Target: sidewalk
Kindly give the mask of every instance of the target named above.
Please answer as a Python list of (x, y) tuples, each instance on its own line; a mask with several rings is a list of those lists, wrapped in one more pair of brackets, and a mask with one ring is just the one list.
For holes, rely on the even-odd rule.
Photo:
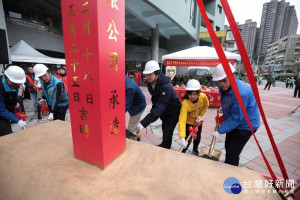
[[(260, 96), (268, 123), (286, 168), (289, 178), (300, 181), (300, 108), (295, 114), (287, 115), (300, 104), (300, 99), (293, 97), (293, 90), (279, 87), (273, 87), (269, 90), (263, 90), (264, 85), (260, 85), (259, 90)], [(269, 174), (268, 171), (253, 137), (252, 137), (245, 147), (241, 154), (240, 161), (240, 166), (246, 168), (259, 172)], [(282, 177), (281, 173), (270, 143), (263, 123), (261, 118), (261, 126), (255, 134), (274, 172), (277, 176)], [(204, 146), (209, 146), (211, 141), (211, 135), (215, 126), (216, 109), (208, 109), (207, 113), (204, 116), (204, 121), (199, 149)], [(162, 134), (161, 125), (161, 121), (158, 120), (143, 130), (143, 134), (141, 137), (141, 142), (157, 145), (161, 143)], [(28, 128), (43, 123), (50, 122), (46, 119), (38, 120), (33, 111), (32, 102), (33, 101), (25, 99), (24, 102), (27, 117)], [(224, 148), (225, 136), (221, 136), (221, 139), (217, 140), (215, 147), (215, 149), (222, 151), (222, 155), (220, 159), (223, 162), (225, 158), (225, 150)], [(178, 128), (176, 127), (173, 137), (172, 150), (177, 151), (181, 148), (180, 140), (178, 136)], [(147, 106), (145, 111), (143, 117), (150, 112), (151, 106), (151, 96), (146, 87), (141, 87), (142, 90), (146, 97), (147, 102)], [(13, 124), (13, 132), (20, 130), (17, 124)], [(192, 144), (186, 154), (192, 154)], [(67, 112), (66, 121), (70, 121), (70, 116)], [(126, 113), (126, 118), (128, 122), (129, 115)]]

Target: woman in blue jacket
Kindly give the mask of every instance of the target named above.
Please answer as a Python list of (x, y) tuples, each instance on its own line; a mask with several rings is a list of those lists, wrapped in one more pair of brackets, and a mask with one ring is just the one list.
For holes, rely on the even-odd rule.
[[(63, 82), (59, 79), (50, 73), (49, 69), (44, 65), (42, 64), (37, 64), (34, 66), (34, 70), (36, 77), (38, 77), (41, 81), (40, 80), (43, 90), (43, 94), (45, 95), (50, 111), (50, 113), (48, 117), (49, 120), (54, 120), (58, 119), (64, 121), (65, 119), (66, 112), (68, 108), (69, 103), (68, 100), (68, 96)], [(44, 101), (44, 99), (43, 99), (39, 101)]]
[(150, 113), (142, 120), (140, 122), (139, 126), (140, 130), (147, 127), (151, 123), (155, 121), (159, 118), (162, 120), (163, 142), (158, 146), (169, 149), (171, 148), (173, 132), (177, 124), (181, 106), (179, 99), (173, 87), (170, 82), (170, 78), (159, 72), (160, 68), (157, 62), (152, 60), (147, 62), (143, 73), (146, 77), (148, 90), (152, 97), (151, 99), (153, 104)]
[[(225, 163), (233, 165), (238, 166), (239, 162), (239, 157), (241, 152), (245, 145), (252, 135), (250, 128), (242, 111), (237, 100), (224, 71), (223, 67), (220, 63), (216, 68), (213, 73), (213, 81), (217, 81), (220, 94), (221, 98), (222, 109), (225, 120), (222, 124), (213, 134), (215, 136), (219, 139), (220, 134), (226, 134), (225, 145), (226, 154)], [(239, 80), (235, 79), (243, 102), (250, 120), (253, 129), (255, 133), (260, 125), (260, 117), (258, 107), (252, 91), (250, 86)], [(232, 72), (234, 72), (233, 65), (229, 64), (231, 68)]]

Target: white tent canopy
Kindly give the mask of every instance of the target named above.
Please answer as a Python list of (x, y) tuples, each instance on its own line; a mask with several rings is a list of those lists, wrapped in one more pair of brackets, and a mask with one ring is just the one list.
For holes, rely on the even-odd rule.
[(192, 69), (201, 70), (205, 70), (210, 71), (211, 68), (209, 67), (205, 67), (195, 66), (192, 66), (188, 67), (188, 70), (194, 70)]
[(12, 47), (10, 48), (10, 52), (11, 58), (13, 62), (22, 62), (35, 63), (54, 64), (61, 64), (65, 65), (65, 59), (53, 58), (45, 55), (39, 52), (22, 40), (19, 41), (19, 42)]
[[(163, 61), (168, 59), (185, 60), (203, 60), (208, 59), (212, 60), (219, 59), (219, 58), (215, 49), (215, 48), (210, 47), (206, 46), (198, 46), (176, 52), (162, 56), (162, 59)], [(228, 60), (229, 59), (240, 60), (241, 58), (239, 54), (237, 54), (229, 52), (224, 51), (225, 54)]]

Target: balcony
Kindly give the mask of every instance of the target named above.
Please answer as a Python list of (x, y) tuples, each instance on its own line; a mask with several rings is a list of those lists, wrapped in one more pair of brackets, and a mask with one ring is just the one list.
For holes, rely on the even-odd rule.
[(47, 25), (37, 22), (29, 20), (24, 19), (14, 18), (7, 16), (6, 17), (6, 23), (11, 24), (15, 24), (15, 25), (27, 27), (40, 30), (62, 36), (62, 34), (63, 36), (62, 29), (54, 28), (56, 27), (51, 27)]

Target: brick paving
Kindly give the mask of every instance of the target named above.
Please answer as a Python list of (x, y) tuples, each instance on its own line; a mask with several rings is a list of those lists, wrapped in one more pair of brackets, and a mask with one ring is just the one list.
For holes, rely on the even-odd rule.
[[(293, 90), (280, 87), (273, 87), (269, 90), (263, 90), (264, 85), (258, 86), (263, 107), (272, 133), (286, 168), (289, 178), (300, 181), (300, 108), (295, 114), (287, 115), (300, 104), (300, 98), (293, 98)], [(240, 156), (240, 167), (248, 168), (255, 171), (269, 174), (268, 171), (253, 137), (252, 137), (246, 145)], [(263, 123), (261, 119), (261, 126), (256, 133), (256, 136), (274, 172), (277, 176), (282, 177), (279, 167), (274, 154)], [(216, 108), (209, 108), (204, 117), (204, 121), (201, 138), (201, 142), (198, 148), (210, 146), (212, 135), (215, 125)], [(162, 136), (161, 121), (159, 119), (143, 130), (143, 134), (141, 137), (141, 142), (156, 145), (160, 144)], [(41, 120), (38, 120), (33, 111), (31, 100), (24, 100), (25, 108), (27, 116), (28, 128), (43, 123), (48, 123), (49, 121), (45, 118)], [(215, 149), (223, 152), (219, 161), (223, 162), (225, 158), (225, 151), (224, 147), (225, 135), (222, 135), (220, 139), (216, 141)], [(173, 136), (173, 141), (171, 149), (175, 151), (179, 150), (181, 146), (178, 134), (178, 128), (176, 127)], [(146, 97), (147, 102), (147, 106), (143, 116), (150, 112), (151, 106), (151, 97), (146, 87), (141, 86), (141, 88)], [(17, 124), (13, 124), (13, 131), (18, 131), (19, 129)], [(70, 115), (67, 113), (66, 121), (70, 121)], [(187, 154), (191, 154), (192, 145), (191, 144)], [(129, 115), (126, 113), (126, 120), (128, 120)]]

